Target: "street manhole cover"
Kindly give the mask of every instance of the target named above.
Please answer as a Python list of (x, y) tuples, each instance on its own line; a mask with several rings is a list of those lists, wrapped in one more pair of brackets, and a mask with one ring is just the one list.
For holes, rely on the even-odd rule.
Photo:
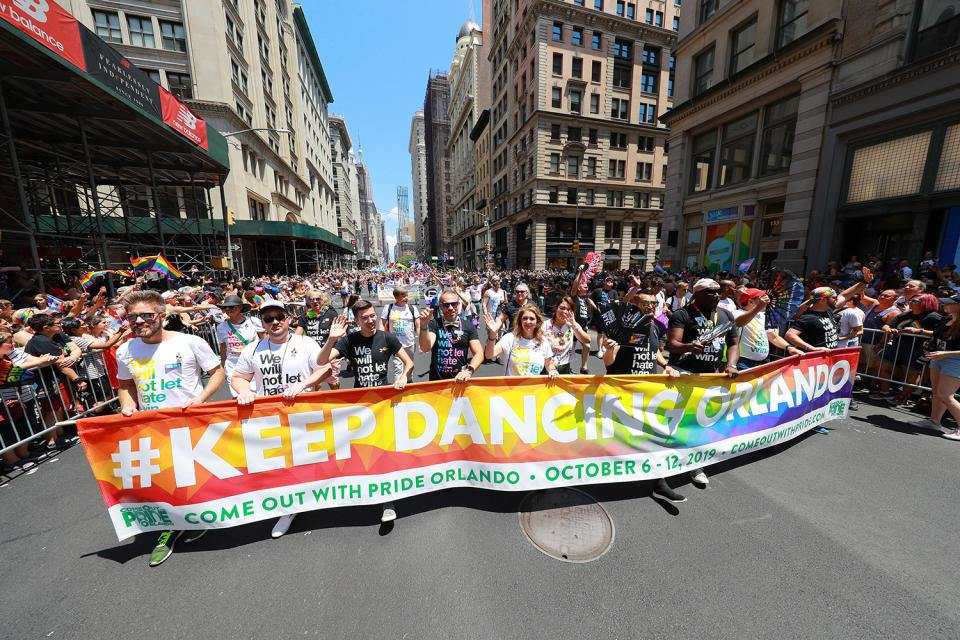
[(592, 561), (602, 556), (612, 545), (615, 534), (614, 525), (604, 508), (585, 492), (575, 489), (564, 488), (532, 492), (526, 496), (521, 503), (519, 518), (521, 528), (533, 545), (547, 555), (562, 561), (580, 563)]

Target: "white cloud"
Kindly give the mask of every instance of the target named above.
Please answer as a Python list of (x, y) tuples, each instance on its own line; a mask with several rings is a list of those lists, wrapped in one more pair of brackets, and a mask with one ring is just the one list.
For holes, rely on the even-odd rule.
[(397, 236), (395, 235), (387, 235), (385, 239), (387, 243), (388, 244), (392, 246), (396, 244), (397, 240)]

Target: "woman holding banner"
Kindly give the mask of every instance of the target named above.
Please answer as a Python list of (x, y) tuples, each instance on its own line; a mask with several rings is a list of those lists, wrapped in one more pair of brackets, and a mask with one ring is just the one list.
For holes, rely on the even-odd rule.
[(542, 329), (543, 319), (540, 311), (534, 304), (526, 303), (519, 310), (515, 317), (513, 331), (506, 334), (496, 343), (493, 338), (499, 328), (491, 314), (486, 311), (484, 315), (488, 333), (485, 355), (488, 360), (495, 360), (503, 354), (507, 354), (504, 376), (537, 376), (546, 371), (550, 380), (557, 379), (559, 373), (553, 359), (553, 350), (548, 340), (544, 337)]
[(571, 359), (576, 341), (582, 343), (584, 348), (588, 353), (591, 340), (589, 335), (574, 319), (575, 301), (569, 296), (563, 296), (555, 307), (551, 318), (542, 323), (542, 330), (552, 348), (554, 361), (560, 374), (571, 374)]

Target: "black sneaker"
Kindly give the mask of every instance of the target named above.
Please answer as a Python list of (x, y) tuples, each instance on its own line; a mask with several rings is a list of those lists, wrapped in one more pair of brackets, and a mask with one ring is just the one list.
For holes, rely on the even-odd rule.
[(687, 501), (686, 497), (671, 489), (667, 484), (665, 480), (661, 478), (656, 481), (652, 492), (652, 497), (674, 503), (683, 503)]

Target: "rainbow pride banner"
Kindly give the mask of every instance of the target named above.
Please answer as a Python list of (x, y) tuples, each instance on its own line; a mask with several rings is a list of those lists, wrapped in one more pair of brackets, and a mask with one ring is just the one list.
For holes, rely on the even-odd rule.
[(571, 376), (548, 384), (545, 378), (478, 378), (460, 389), (448, 382), (414, 383), (401, 392), (388, 387), (303, 394), (293, 404), (271, 396), (242, 409), (234, 401), (78, 421), (80, 437), (119, 540), (141, 532), (169, 529), (222, 528), (315, 509), (379, 503), (452, 487), (523, 491), (563, 486), (646, 480), (678, 474), (794, 439), (814, 426), (846, 416), (860, 349), (852, 348), (795, 356), (742, 373), (736, 380), (721, 376)]

